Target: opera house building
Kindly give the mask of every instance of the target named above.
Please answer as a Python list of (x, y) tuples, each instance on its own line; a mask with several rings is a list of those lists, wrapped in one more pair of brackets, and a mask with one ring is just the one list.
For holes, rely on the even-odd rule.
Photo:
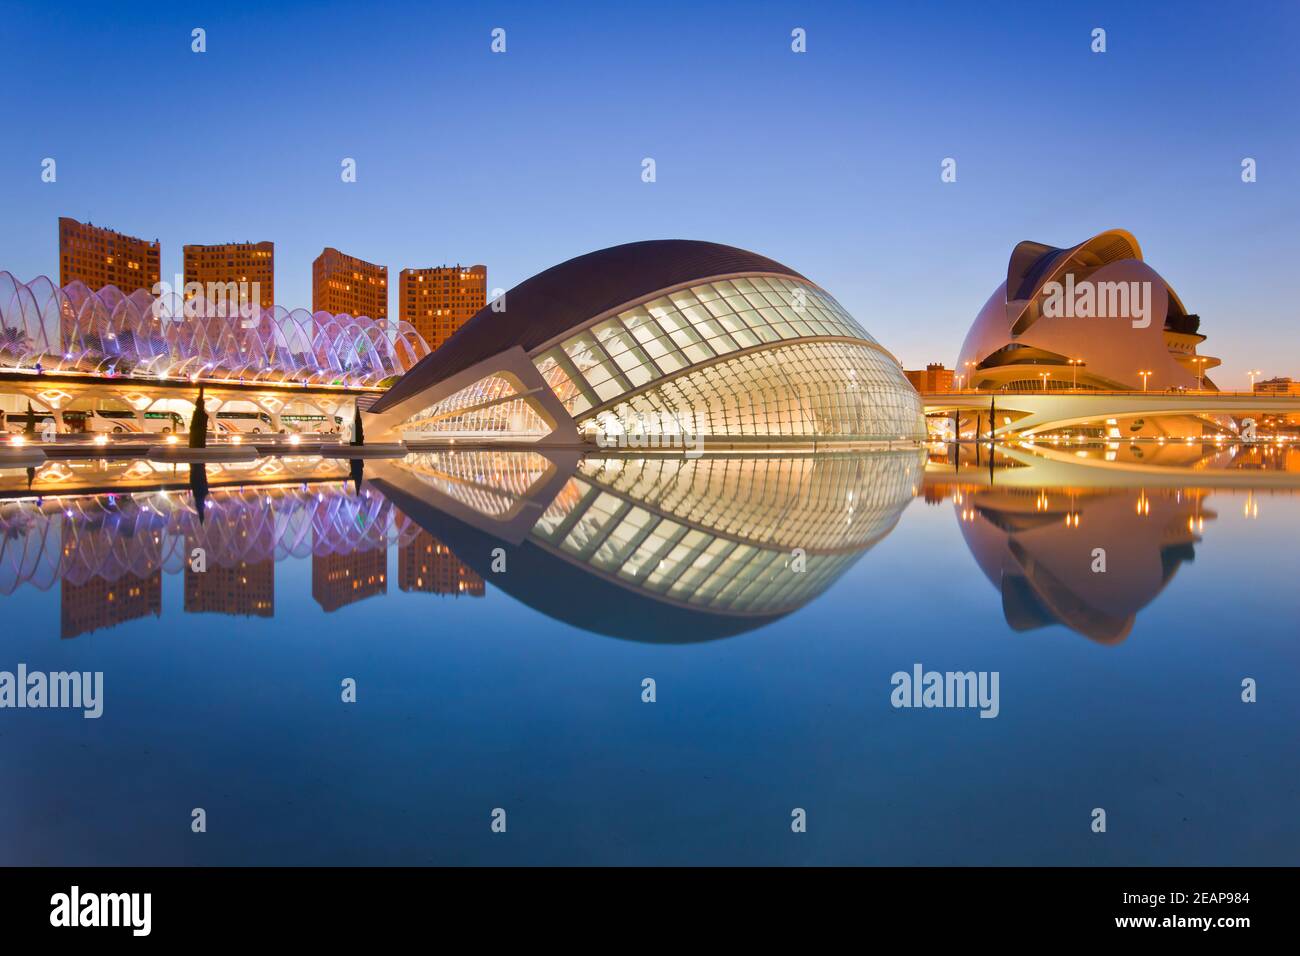
[[(1108, 230), (1070, 248), (1058, 248), (1032, 241), (1019, 242), (1010, 256), (1006, 277), (982, 307), (961, 348), (957, 366), (965, 387), (991, 391), (1116, 390), (1218, 390), (1209, 373), (1220, 361), (1197, 351), (1206, 337), (1200, 331), (1200, 316), (1189, 312), (1173, 288), (1145, 262), (1136, 238), (1124, 230)], [(1124, 428), (1125, 434), (1180, 434), (1179, 422), (1168, 419), (1161, 422), (1137, 422), (1138, 428)], [(1199, 433), (1199, 424), (1190, 415), (1184, 425)]]
[(366, 411), (366, 434), (414, 440), (439, 438), (502, 439), (550, 444), (647, 447), (646, 440), (691, 436), (715, 444), (916, 441), (925, 435), (921, 402), (895, 358), (868, 334), (825, 290), (787, 266), (745, 250), (702, 241), (660, 240), (626, 244), (579, 256), (535, 275), (488, 304), (439, 348), (422, 360)]

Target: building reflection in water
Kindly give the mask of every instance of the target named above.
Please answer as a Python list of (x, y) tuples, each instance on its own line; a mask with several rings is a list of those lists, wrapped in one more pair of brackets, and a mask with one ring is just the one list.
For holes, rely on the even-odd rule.
[[(359, 495), (340, 481), (207, 489), (200, 481), (195, 492), (158, 491), (42, 498), (27, 497), (0, 501), (0, 598), (24, 587), (61, 590), (61, 635), (73, 637), (142, 617), (162, 615), (162, 575), (183, 574), (183, 612), (269, 617), (274, 616), (275, 563), (287, 559), (313, 559), (313, 595), (328, 612), (386, 589), (387, 549), (426, 541), (437, 556), (435, 575), (456, 576), (455, 558), (384, 499), (366, 489)], [(197, 549), (203, 552), (205, 569), (199, 572), (190, 559)]]
[[(62, 589), (61, 634), (71, 637), (162, 612), (163, 575), (183, 574), (183, 612), (274, 617), (277, 562), (312, 559), (311, 596), (326, 613), (388, 592), (390, 548), (397, 551), (396, 584), (402, 593), (483, 597), (487, 582), (544, 614), (599, 634), (656, 642), (699, 641), (750, 631), (812, 602), (891, 530), (916, 496), (935, 504), (951, 497), (965, 543), (1001, 596), (1005, 621), (1018, 632), (1058, 623), (1102, 643), (1122, 641), (1183, 563), (1190, 560), (1213, 511), (1204, 506), (1205, 491), (1186, 491), (1189, 468), (1154, 472), (1149, 464), (1098, 461), (1091, 445), (1067, 451), (1001, 448), (996, 455), (963, 445), (960, 458), (916, 450), (809, 455), (784, 453), (643, 457), (487, 449), (417, 453), (400, 460), (370, 462), (351, 482), (340, 468), (331, 478), (208, 487), (203, 474), (193, 474), (189, 488), (40, 498), (24, 490), (0, 502), (0, 597), (24, 586)], [(1194, 480), (1208, 488), (1264, 479), (1241, 468), (1269, 464), (1265, 450), (1240, 454), (1201, 448)], [(1106, 549), (1107, 573), (1091, 570), (1096, 547)], [(188, 558), (198, 548), (206, 554), (206, 572), (192, 569)], [(1293, 483), (1281, 474), (1274, 490), (1294, 494)], [(1220, 462), (1216, 470), (1205, 470), (1206, 454)]]
[(274, 561), (268, 558), (257, 562), (239, 561), (232, 567), (210, 566), (203, 572), (196, 572), (188, 563), (184, 570), (184, 613), (214, 613), (238, 616), (254, 616), (270, 618), (274, 616)]
[(81, 583), (65, 578), (61, 583), (61, 638), (71, 638), (100, 629), (109, 628), (133, 619), (161, 615), (161, 573), (157, 571), (144, 577), (129, 573), (112, 583), (98, 576)]
[(398, 549), (398, 585), (400, 590), (444, 595), (482, 597), (485, 593), (484, 579), (456, 557), (448, 547), (428, 532), (420, 530), (411, 541)]
[[(919, 451), (821, 455), (606, 457), (481, 450), (427, 452), (367, 467), (371, 483), (429, 533), (445, 543), (476, 572), (526, 604), (554, 618), (600, 634), (659, 643), (704, 640), (748, 631), (808, 603), (894, 527), (905, 507), (920, 488), (924, 457)], [(505, 573), (492, 573), (493, 558), (507, 561)]]
[[(1025, 487), (932, 486), (927, 487), (926, 500), (934, 504), (950, 494), (961, 532), (980, 569), (1000, 591), (1005, 622), (1015, 631), (1028, 631), (1058, 623), (1101, 643), (1114, 644), (1124, 640), (1132, 630), (1137, 614), (1160, 594), (1182, 564), (1192, 561), (1202, 530), (1217, 514), (1205, 507), (1202, 492), (1170, 489), (1037, 489)], [(1094, 570), (1098, 557), (1095, 549), (1104, 549), (1105, 572)]]

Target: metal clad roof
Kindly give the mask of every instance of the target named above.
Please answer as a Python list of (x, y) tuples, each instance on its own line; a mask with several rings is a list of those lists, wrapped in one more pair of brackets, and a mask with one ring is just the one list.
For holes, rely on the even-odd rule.
[(529, 278), (506, 293), (504, 312), (493, 312), (490, 302), (442, 345), (407, 372), (370, 410), (379, 413), (432, 385), (517, 344), (528, 352), (595, 316), (666, 288), (718, 276), (748, 273), (772, 273), (804, 278), (792, 269), (766, 257), (734, 247), (696, 240), (650, 240), (611, 247), (573, 258)]

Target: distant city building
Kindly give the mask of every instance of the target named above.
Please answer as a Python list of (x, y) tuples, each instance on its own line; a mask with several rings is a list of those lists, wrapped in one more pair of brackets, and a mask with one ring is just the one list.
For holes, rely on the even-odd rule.
[(431, 349), (435, 349), (486, 305), (486, 265), (403, 269), (399, 275), (399, 315), (419, 332)]
[(361, 550), (343, 554), (312, 555), (312, 596), (325, 612), (330, 612), (369, 597), (387, 593), (387, 552), (382, 546), (369, 550)]
[(929, 363), (924, 370), (906, 370), (904, 374), (918, 392), (927, 393), (945, 392), (952, 391), (954, 383), (954, 373), (952, 369), (947, 369), (940, 363)]
[(388, 268), (343, 253), (333, 247), (326, 247), (313, 263), (312, 310), (380, 319), (387, 318), (388, 289), (387, 284)]
[(1255, 382), (1254, 389), (1255, 394), (1282, 395), (1300, 395), (1300, 384), (1289, 377), (1276, 377), (1271, 379)]
[(198, 282), (206, 288), (210, 284), (239, 283), (240, 305), (244, 304), (245, 296), (252, 297), (252, 284), (256, 283), (257, 305), (267, 309), (274, 305), (274, 244), (269, 241), (253, 243), (234, 243), (211, 245), (184, 245), (184, 283)]
[(128, 573), (112, 583), (97, 575), (80, 585), (64, 579), (61, 584), (61, 638), (69, 638), (103, 628), (110, 628), (126, 621), (141, 618), (151, 614), (156, 617), (161, 616), (161, 570), (157, 570), (143, 577)]
[(152, 242), (65, 217), (59, 217), (60, 285), (64, 287), (75, 281), (80, 281), (94, 291), (111, 284), (127, 295), (139, 289), (151, 292), (160, 279), (160, 242)]
[(484, 596), (485, 588), (483, 579), (457, 558), (453, 552), (428, 532), (420, 531), (410, 543), (398, 548), (398, 563), (399, 589), (405, 592), (412, 591), (448, 595)]
[[(1254, 393), (1278, 396), (1300, 396), (1300, 383), (1289, 377), (1276, 377), (1254, 383)], [(1269, 433), (1300, 424), (1300, 415), (1281, 415), (1264, 413), (1266, 414), (1256, 416), (1261, 429)]]
[(208, 566), (203, 572), (195, 572), (187, 561), (184, 572), (184, 612), (189, 613), (215, 613), (242, 616), (274, 617), (274, 559), (268, 558), (260, 561), (250, 562), (241, 561), (231, 567)]

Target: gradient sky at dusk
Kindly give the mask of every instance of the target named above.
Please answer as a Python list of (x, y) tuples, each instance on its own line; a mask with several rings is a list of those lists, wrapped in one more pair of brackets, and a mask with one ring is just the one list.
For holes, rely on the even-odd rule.
[[(388, 266), (392, 286), (401, 267), (486, 262), (490, 287), (509, 287), (551, 264), (596, 248), (646, 238), (701, 238), (745, 247), (788, 263), (825, 287), (910, 368), (931, 360), (951, 365), (970, 321), (1003, 277), (1013, 244), (1025, 238), (1066, 246), (1112, 226), (1135, 233), (1149, 261), (1202, 317), (1207, 353), (1224, 357), (1220, 386), (1245, 388), (1247, 368), (1300, 377), (1299, 304), (1300, 217), (1300, 3), (1053, 3), (729, 4), (329, 3), (249, 4), (232, 13), (209, 4), (4, 3), (0, 101), (6, 121), (0, 157), (0, 266), (24, 280), (57, 272), (57, 217), (63, 214), (162, 242), (164, 278), (180, 270), (182, 244), (273, 239), (279, 303), (310, 306), (310, 263), (325, 244)], [(508, 53), (491, 55), (489, 32), (507, 29)], [(808, 30), (808, 54), (790, 52), (790, 30)], [(1107, 28), (1108, 53), (1090, 53), (1090, 31)], [(1259, 182), (1241, 183), (1241, 158), (1258, 160)], [(358, 183), (340, 182), (341, 158), (357, 159)], [(957, 158), (958, 182), (939, 182), (942, 158)], [(207, 29), (208, 53), (190, 52), (190, 30)], [(42, 158), (58, 160), (58, 183), (40, 182)], [(658, 182), (641, 182), (641, 158), (657, 160)]]

